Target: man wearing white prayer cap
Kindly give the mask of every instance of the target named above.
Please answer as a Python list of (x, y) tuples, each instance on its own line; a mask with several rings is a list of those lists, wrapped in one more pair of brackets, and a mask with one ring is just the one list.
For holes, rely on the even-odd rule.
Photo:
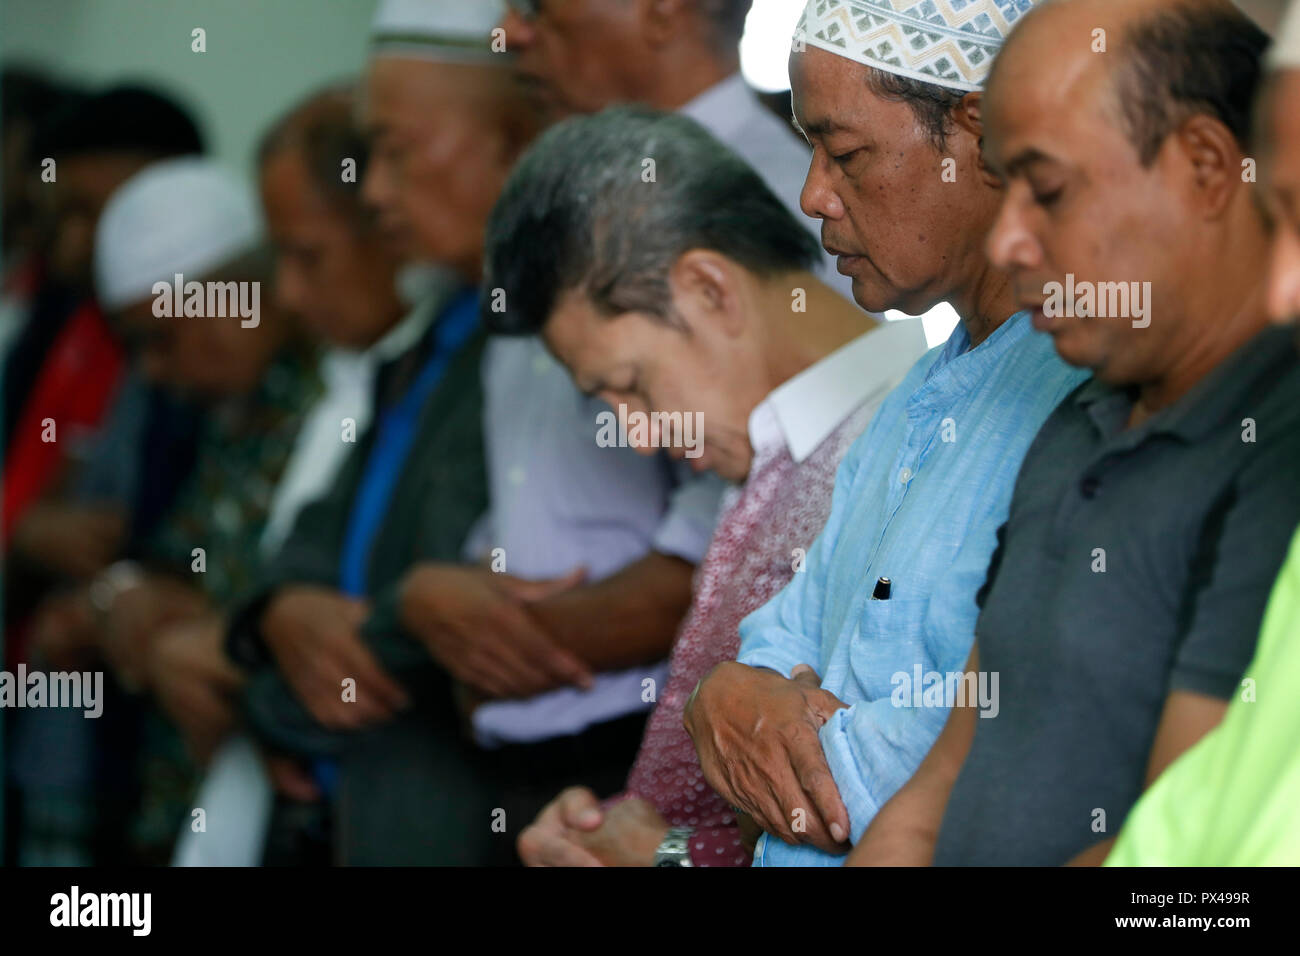
[[(1033, 335), (1028, 312), (1018, 309), (1011, 287), (984, 254), (984, 239), (997, 211), (1002, 189), (980, 158), (982, 82), (1007, 32), (1032, 4), (1027, 0), (924, 0), (810, 0), (796, 31), (790, 62), (795, 117), (814, 149), (801, 204), (821, 220), (823, 245), (839, 257), (839, 271), (853, 277), (855, 299), (866, 310), (922, 313), (946, 299), (962, 319), (948, 340), (920, 359), (840, 465), (832, 513), (802, 572), (777, 597), (742, 621), (739, 661), (721, 665), (700, 683), (684, 717), (711, 786), (765, 830), (755, 849), (755, 865), (839, 865), (882, 805), (915, 771), (943, 726), (944, 708), (919, 706), (926, 674), (959, 671), (974, 642), (976, 603), (1023, 455), (1045, 418), (1084, 376), (1061, 363), (1047, 337)], [(902, 680), (916, 683), (915, 693), (900, 691)]]
[[(362, 590), (342, 594), (335, 581), (280, 580), (247, 606), (231, 631), (237, 659), (275, 658), (293, 705), (301, 704), (317, 726), (293, 730), (302, 753), (338, 755), (338, 787), (316, 759), (316, 784), (337, 797), (336, 858), (353, 864), (510, 862), (517, 832), (568, 779), (590, 770), (610, 792), (619, 786), (636, 751), (649, 702), (643, 689), (663, 682), (662, 662), (689, 599), (692, 568), (707, 547), (723, 486), (713, 476), (693, 476), (661, 453), (647, 458), (631, 447), (599, 448), (596, 439), (602, 403), (579, 393), (565, 371), (536, 339), (489, 343), (482, 366), (483, 435), (490, 507), (465, 546), (466, 566), (417, 546), (384, 556), (385, 569), (405, 563), (400, 581), (372, 574)], [(492, 31), (504, 10), (495, 2), (384, 0), (377, 12), (361, 120), (373, 143), (362, 187), (388, 240), (407, 257), (447, 268), (461, 287), (458, 304), (481, 278), (483, 228), (511, 165), (533, 131), (532, 117)], [(377, 640), (432, 669), (410, 712), (398, 714), (400, 698), (387, 694), (391, 654), (368, 671), (373, 687), (366, 710), (339, 705), (338, 683)], [(405, 500), (402, 482), (380, 520), (380, 536), (441, 505), (435, 495)], [(473, 740), (460, 740), (452, 696), (472, 713)], [(316, 656), (311, 670), (292, 666), (294, 647)], [(498, 807), (505, 811), (505, 829), (478, 825)], [(445, 314), (426, 318), (434, 336), (448, 322)], [(322, 628), (329, 632), (329, 654), (316, 653)], [(284, 714), (283, 702), (259, 698), (275, 714)], [(484, 756), (473, 741), (495, 749)]]
[[(816, 232), (816, 223), (799, 209), (799, 193), (808, 164), (808, 152), (788, 125), (762, 104), (741, 75), (738, 46), (753, 0), (690, 0), (667, 4), (629, 3), (623, 0), (511, 0), (503, 25), (517, 73), (543, 109), (552, 114), (591, 113), (616, 103), (635, 103), (680, 112), (693, 119), (750, 164), (808, 231)], [(852, 294), (849, 280), (836, 272), (833, 258), (824, 254), (819, 275), (848, 299)]]
[(260, 256), (263, 234), (257, 204), (248, 185), (215, 162), (200, 158), (184, 158), (152, 164), (123, 184), (108, 201), (97, 225), (94, 252), (95, 283), (99, 302), (139, 348), (142, 372), (151, 380), (183, 391), (238, 393), (248, 389), (272, 352), (277, 351), (286, 336), (285, 319), (274, 309), (262, 307), (261, 284), (268, 270)]
[[(1112, 866), (1294, 866), (1300, 863), (1300, 824), (1294, 811), (1300, 802), (1300, 697), (1290, 691), (1300, 679), (1300, 535), (1296, 536), (1273, 588), (1255, 655), (1241, 682), (1260, 691), (1233, 699), (1221, 723), (1165, 770), (1134, 806), (1105, 865)], [(1283, 18), (1266, 61), (1268, 70), (1255, 119), (1260, 182), (1272, 220), (1273, 242), (1267, 307), (1275, 322), (1295, 323), (1300, 316), (1300, 3), (1292, 2)]]
[[(196, 763), (202, 764), (235, 725), (241, 677), (223, 651), (223, 612), (257, 578), (260, 565), (258, 539), (272, 507), (272, 497), (306, 413), (319, 392), (315, 355), (287, 317), (272, 306), (261, 218), (249, 184), (212, 160), (193, 158), (153, 163), (124, 183), (106, 202), (95, 236), (93, 268), (99, 301), (136, 355), (143, 376), (170, 391), (194, 398), (207, 412), (195, 440), (194, 464), (154, 528), (137, 542), (142, 565), (124, 561), (103, 571), (89, 587), (100, 647), (124, 687), (149, 690), (180, 735)], [(142, 819), (167, 819), (176, 807), (166, 802), (176, 779), (188, 780), (194, 766), (178, 764), (169, 747), (157, 745), (171, 733), (151, 730), (145, 743), (144, 810), (137, 811)], [(171, 837), (150, 824), (139, 838), (149, 853), (167, 850)], [(245, 828), (245, 819), (214, 818), (213, 838), (223, 841)], [(194, 575), (195, 545), (203, 545), (203, 574)], [(147, 607), (158, 616), (146, 623), (139, 609)]]
[(371, 55), (364, 86), (362, 123), (372, 142), (372, 153), (363, 186), (365, 198), (377, 209), (381, 228), (395, 245), (413, 259), (426, 259), (457, 271), (470, 282), (477, 281), (484, 223), (513, 160), (537, 131), (531, 108), (513, 83), (502, 41), (492, 37), (501, 8), (494, 0), (382, 0), (373, 22)]
[(154, 164), (127, 181), (112, 194), (98, 221), (94, 252), (96, 291), (101, 303), (112, 312), (151, 297), (153, 283), (161, 278), (170, 279), (175, 271), (197, 275), (255, 250), (261, 239), (261, 224), (254, 197), (246, 184), (216, 163), (198, 158), (185, 158)]

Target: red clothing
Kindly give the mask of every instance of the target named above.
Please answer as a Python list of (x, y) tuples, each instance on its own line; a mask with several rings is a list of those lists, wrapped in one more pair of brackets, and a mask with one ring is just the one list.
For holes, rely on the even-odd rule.
[[(81, 305), (60, 332), (17, 419), (4, 470), (3, 515), (3, 541), (7, 548), (15, 522), (55, 479), (66, 458), (69, 441), (75, 438), (79, 430), (98, 427), (118, 384), (124, 363), (123, 354), (97, 305), (89, 299)], [(54, 441), (45, 441), (47, 418), (54, 422)]]
[(773, 418), (762, 442), (758, 441), (748, 480), (740, 489), (729, 493), (704, 560), (698, 569), (693, 602), (672, 649), (669, 677), (650, 719), (625, 792), (613, 800), (634, 796), (648, 800), (671, 825), (695, 827), (689, 848), (694, 866), (747, 866), (751, 860), (740, 842), (736, 819), (730, 807), (706, 784), (693, 744), (682, 723), (685, 702), (702, 676), (720, 662), (735, 660), (739, 649), (738, 627), (742, 619), (776, 595), (794, 577), (795, 549), (809, 549), (829, 516), (836, 472), (840, 460), (868, 422), (876, 407), (874, 402), (851, 413), (800, 463), (795, 463)]

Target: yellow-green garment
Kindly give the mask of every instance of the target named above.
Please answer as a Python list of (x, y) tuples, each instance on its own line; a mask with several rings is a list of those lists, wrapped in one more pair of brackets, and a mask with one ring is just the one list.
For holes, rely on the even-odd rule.
[(1105, 865), (1259, 866), (1300, 864), (1300, 692), (1300, 535), (1298, 531), (1272, 593), (1256, 653), (1240, 689), (1221, 724), (1171, 765), (1134, 807)]

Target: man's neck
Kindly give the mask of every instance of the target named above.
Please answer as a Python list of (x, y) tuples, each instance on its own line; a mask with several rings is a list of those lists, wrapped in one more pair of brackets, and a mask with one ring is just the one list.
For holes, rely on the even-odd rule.
[[(765, 333), (764, 352), (770, 389), (774, 389), (879, 324), (877, 320), (852, 304), (810, 272), (802, 272), (765, 285), (760, 293)], [(803, 289), (805, 311), (794, 312), (795, 289)]]
[(1271, 240), (1253, 208), (1238, 209), (1236, 217), (1207, 237), (1207, 242), (1187, 258), (1187, 283), (1179, 288), (1176, 299), (1162, 308), (1178, 311), (1179, 325), (1161, 350), (1162, 367), (1137, 386), (1138, 395), (1128, 423), (1132, 427), (1179, 400), (1234, 353), (1269, 325), (1266, 303), (1267, 265)]
[(970, 340), (970, 349), (978, 346), (1020, 309), (1009, 277), (990, 263), (981, 255), (973, 278), (966, 286), (949, 297), (950, 303), (957, 312)]
[[(1254, 288), (1240, 288), (1239, 284), (1229, 282), (1238, 297), (1235, 302), (1207, 289), (1197, 317), (1188, 316), (1180, 331), (1179, 341), (1170, 355), (1170, 360), (1156, 378), (1138, 385), (1138, 395), (1130, 414), (1128, 427), (1136, 427), (1161, 410), (1176, 403), (1240, 348), (1269, 326), (1269, 319), (1265, 304), (1265, 278), (1257, 270)], [(1232, 273), (1217, 270), (1212, 274), (1226, 276)]]
[(651, 107), (666, 111), (677, 111), (705, 92), (732, 75), (739, 69), (738, 57), (719, 57), (711, 52), (703, 53), (693, 46), (665, 50), (655, 68), (645, 74), (648, 81), (635, 99)]

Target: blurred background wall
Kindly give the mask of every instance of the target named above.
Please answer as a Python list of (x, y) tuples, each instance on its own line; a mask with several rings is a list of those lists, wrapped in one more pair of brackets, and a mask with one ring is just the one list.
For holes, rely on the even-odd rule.
[[(127, 81), (147, 81), (175, 94), (197, 113), (214, 155), (238, 169), (247, 170), (257, 138), (270, 121), (303, 95), (335, 79), (360, 72), (365, 58), (367, 31), (376, 0), (55, 0), (3, 0), (0, 4), (0, 59), (6, 65), (39, 66), (57, 75), (97, 85)], [(205, 28), (207, 53), (191, 52), (191, 31), (198, 27)]]
[[(335, 79), (360, 72), (365, 58), (367, 29), (377, 0), (3, 0), (0, 4), (0, 58), (5, 64), (38, 66), (78, 81), (100, 83), (147, 79), (174, 92), (199, 114), (215, 156), (244, 168), (260, 133), (270, 120), (303, 95)], [(764, 92), (789, 89), (785, 66), (789, 40), (805, 0), (755, 0), (742, 48), (742, 68), (751, 85)], [(200, 26), (207, 31), (207, 53), (191, 52), (191, 31)]]

